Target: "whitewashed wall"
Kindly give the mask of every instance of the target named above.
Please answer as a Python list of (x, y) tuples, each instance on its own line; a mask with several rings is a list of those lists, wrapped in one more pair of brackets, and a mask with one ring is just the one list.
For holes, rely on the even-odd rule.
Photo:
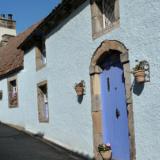
[(5, 34), (12, 35), (12, 36), (16, 36), (16, 30), (15, 29), (11, 29), (3, 27), (0, 27), (0, 42), (2, 40), (2, 36)]
[[(24, 111), (22, 107), (14, 108), (9, 108), (8, 99), (8, 92), (7, 79), (5, 79), (0, 81), (0, 90), (2, 90), (2, 94), (3, 94), (2, 100), (0, 100), (0, 121), (10, 124), (18, 125), (20, 126), (24, 126), (25, 122), (24, 124)], [(19, 83), (19, 80), (18, 81)], [(19, 98), (20, 100), (20, 97)]]
[[(82, 6), (60, 26), (49, 35), (46, 38), (47, 66), (36, 73), (35, 64), (35, 52), (34, 48), (27, 53), (26, 54), (24, 60), (24, 70), (18, 75), (20, 103), (20, 107), (14, 110), (8, 109), (7, 101), (6, 80), (0, 81), (0, 86), (4, 91), (4, 96), (3, 101), (0, 102), (0, 120), (25, 126), (26, 129), (36, 133), (40, 131), (44, 133), (45, 137), (73, 150), (85, 153), (91, 156), (93, 155), (93, 143), (91, 111), (91, 105), (89, 67), (91, 58), (93, 53), (103, 40), (120, 40), (129, 50), (130, 64), (132, 69), (135, 65), (135, 60), (146, 60), (150, 63), (151, 71), (151, 82), (145, 84), (144, 88), (139, 96), (134, 91), (133, 96), (136, 147), (137, 155), (137, 160), (150, 159), (159, 159), (160, 137), (159, 139), (160, 125), (160, 107), (159, 103), (160, 91), (159, 93), (160, 80), (159, 71), (160, 67), (159, 63), (160, 59), (160, 36), (159, 32), (160, 14), (160, 0), (155, 0), (151, 1), (147, 0), (136, 0), (132, 1), (124, 0), (120, 2), (120, 28), (117, 29), (93, 41), (91, 34), (91, 20), (90, 7), (87, 2)], [(44, 80), (48, 80), (49, 112), (49, 123), (39, 123), (38, 118), (36, 84)], [(82, 80), (86, 81), (86, 94), (81, 104), (77, 103), (76, 94), (74, 90), (74, 84)]]

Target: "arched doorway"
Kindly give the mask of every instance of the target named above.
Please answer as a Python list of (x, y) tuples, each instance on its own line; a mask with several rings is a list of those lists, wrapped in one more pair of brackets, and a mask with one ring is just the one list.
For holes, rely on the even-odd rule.
[(102, 42), (93, 55), (91, 61), (90, 68), (91, 84), (92, 106), (93, 129), (94, 137), (94, 150), (96, 159), (101, 159), (101, 158), (98, 152), (98, 144), (110, 143), (112, 148), (113, 156), (116, 160), (135, 160), (135, 146), (134, 133), (133, 118), (132, 97), (130, 89), (131, 88), (129, 63), (128, 56), (128, 51), (126, 47), (120, 42), (116, 41), (107, 41)]

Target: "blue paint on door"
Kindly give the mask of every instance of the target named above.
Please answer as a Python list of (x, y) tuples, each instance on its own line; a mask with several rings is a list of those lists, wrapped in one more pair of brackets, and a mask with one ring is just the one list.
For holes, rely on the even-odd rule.
[(127, 110), (125, 94), (125, 89), (123, 67), (121, 63), (120, 62), (116, 62), (113, 64), (107, 62), (107, 59), (105, 65), (103, 72), (100, 74), (101, 84), (101, 94), (102, 102), (103, 132), (104, 137), (103, 139), (103, 143), (109, 143), (111, 144), (112, 152), (112, 158), (115, 160), (130, 160), (130, 151), (129, 147), (130, 145), (129, 138), (128, 123)]

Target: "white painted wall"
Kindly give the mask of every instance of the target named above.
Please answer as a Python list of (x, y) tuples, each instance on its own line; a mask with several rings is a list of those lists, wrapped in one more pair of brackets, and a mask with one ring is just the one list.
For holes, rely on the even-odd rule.
[[(35, 133), (40, 132), (44, 133), (45, 138), (55, 142), (69, 149), (93, 156), (92, 127), (91, 113), (90, 102), (90, 95), (88, 94), (84, 97), (84, 101), (80, 105), (77, 101), (77, 98), (74, 89), (74, 83), (80, 80), (79, 77), (76, 81), (74, 78), (70, 79), (65, 78), (69, 77), (67, 67), (62, 74), (58, 74), (57, 69), (60, 63), (54, 64), (53, 62), (54, 54), (49, 53), (48, 46), (46, 46), (47, 52), (47, 66), (40, 71), (36, 72), (35, 61), (35, 52), (34, 47), (30, 52), (25, 55), (24, 69), (19, 76), (19, 81), (23, 82), (22, 86), (20, 83), (20, 94), (24, 96), (21, 97), (21, 106), (26, 109), (24, 111), (25, 115), (25, 126), (26, 130), (30, 131)], [(39, 123), (38, 119), (37, 92), (36, 84), (44, 80), (48, 80), (48, 91), (49, 113), (49, 123)], [(88, 72), (86, 70), (86, 77), (89, 82)], [(89, 91), (89, 87), (87, 85), (88, 89)], [(89, 106), (87, 105), (89, 101)]]
[(16, 36), (16, 31), (17, 30), (3, 27), (0, 27), (0, 42), (2, 40), (2, 36), (5, 34), (12, 35), (12, 36)]
[[(158, 73), (160, 68), (159, 63), (160, 59), (158, 54), (160, 53), (159, 41), (160, 39), (159, 28), (160, 18), (160, 1), (158, 0), (151, 1), (147, 0), (136, 0), (132, 1), (124, 0), (120, 2), (120, 28), (117, 29), (93, 41), (91, 35), (91, 20), (90, 7), (87, 2), (82, 6), (60, 26), (49, 35), (46, 39), (47, 62), (47, 66), (36, 73), (35, 64), (35, 53), (34, 48), (24, 55), (24, 69), (18, 76), (20, 103), (19, 109), (8, 109), (7, 101), (6, 80), (2, 80), (0, 83), (0, 87), (4, 90), (4, 95), (3, 99), (0, 103), (0, 120), (25, 126), (26, 129), (36, 133), (40, 131), (44, 133), (45, 137), (73, 150), (85, 153), (91, 156), (93, 155), (93, 143), (91, 110), (89, 66), (92, 55), (101, 42), (107, 39), (110, 40), (120, 40), (129, 50), (129, 56), (131, 67), (132, 69), (135, 65), (135, 59), (146, 60), (150, 63), (151, 71), (151, 82), (145, 84), (143, 91), (140, 95), (133, 94), (135, 129), (137, 160), (152, 159), (159, 160), (160, 137), (159, 139), (160, 125), (160, 110), (159, 101), (160, 93), (158, 89), (160, 85), (160, 77)], [(49, 112), (49, 123), (39, 123), (38, 118), (36, 84), (44, 80), (48, 80)], [(81, 104), (77, 103), (76, 94), (74, 90), (74, 84), (82, 80), (86, 81), (86, 94)]]
[[(1, 89), (3, 93), (3, 97), (1, 101), (0, 99), (0, 121), (10, 124), (12, 124), (20, 126), (24, 126), (24, 112), (23, 108), (19, 105), (18, 107), (14, 108), (9, 108), (8, 99), (8, 92), (7, 79), (5, 79), (0, 81), (0, 91)], [(21, 99), (21, 93), (19, 96), (19, 103)], [(17, 76), (18, 82), (18, 83), (20, 82), (18, 77), (20, 74)], [(18, 91), (20, 91), (19, 89), (18, 87)]]

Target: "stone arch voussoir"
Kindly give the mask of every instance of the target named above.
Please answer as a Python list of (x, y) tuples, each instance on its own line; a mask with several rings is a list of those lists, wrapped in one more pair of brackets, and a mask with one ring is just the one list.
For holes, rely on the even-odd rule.
[(101, 44), (94, 53), (91, 59), (91, 66), (95, 66), (98, 60), (104, 53), (105, 52), (109, 51), (110, 50), (116, 50), (123, 54), (128, 53), (128, 50), (125, 46), (125, 45), (118, 41), (114, 40), (106, 40), (101, 43)]

